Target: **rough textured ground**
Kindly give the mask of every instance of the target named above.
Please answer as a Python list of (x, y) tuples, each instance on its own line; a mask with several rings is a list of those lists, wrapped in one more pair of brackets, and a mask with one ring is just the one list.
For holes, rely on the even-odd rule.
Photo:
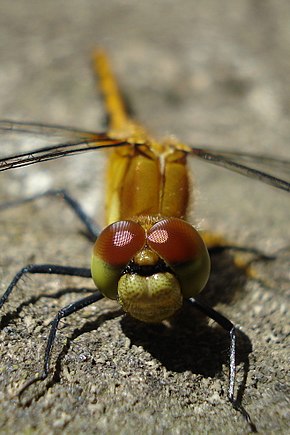
[[(91, 72), (89, 56), (96, 43), (108, 49), (123, 87), (139, 118), (158, 135), (174, 133), (187, 143), (209, 144), (215, 147), (289, 156), (290, 5), (288, 1), (161, 1), (112, 1), (108, 2), (55, 0), (46, 1), (17, 1), (0, 3), (0, 117), (62, 124), (97, 130), (102, 128), (103, 111)], [(15, 397), (18, 388), (41, 367), (48, 326), (57, 310), (93, 288), (92, 283), (78, 279), (34, 276), (22, 282), (3, 310), (0, 345), (0, 429), (1, 433), (73, 434), (80, 433), (133, 434), (248, 433), (249, 429), (240, 415), (233, 410), (226, 398), (228, 341), (225, 333), (193, 309), (185, 309), (172, 325), (146, 326), (123, 316), (113, 302), (103, 301), (62, 322), (53, 355), (52, 374), (49, 380), (28, 390), (20, 404)], [(289, 433), (287, 326), (287, 290), (289, 286), (289, 196), (270, 187), (204, 164), (194, 165), (199, 188), (195, 219), (200, 226), (228, 235), (229, 239), (240, 245), (257, 248), (271, 254), (280, 250), (275, 261), (256, 263), (260, 281), (250, 280), (233, 266), (230, 255), (213, 258), (213, 275), (204, 296), (206, 300), (240, 326), (239, 380), (243, 373), (243, 363), (249, 358), (249, 368), (243, 402), (261, 434)], [(25, 264), (51, 262), (84, 266), (89, 265), (91, 245), (81, 234), (81, 226), (67, 209), (56, 200), (43, 201), (0, 213), (0, 286), (3, 291), (16, 271)], [(0, 191), (3, 201), (53, 186), (66, 186), (101, 220), (102, 206), (98, 205), (98, 194), (101, 184), (94, 171), (102, 166), (98, 157), (91, 155), (0, 174)], [(1, 137), (1, 155), (8, 153), (7, 143)], [(39, 145), (23, 138), (22, 145)]]

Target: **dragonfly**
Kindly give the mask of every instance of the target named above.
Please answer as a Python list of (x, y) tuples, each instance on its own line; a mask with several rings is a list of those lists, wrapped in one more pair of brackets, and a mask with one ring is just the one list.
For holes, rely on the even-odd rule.
[(235, 395), (237, 329), (232, 322), (211, 307), (204, 303), (200, 295), (208, 280), (210, 272), (210, 260), (208, 249), (215, 243), (209, 234), (204, 237), (187, 221), (191, 193), (188, 164), (189, 158), (196, 158), (268, 184), (275, 188), (290, 192), (290, 184), (286, 179), (269, 174), (263, 168), (273, 165), (280, 174), (289, 173), (290, 162), (267, 156), (262, 157), (253, 154), (190, 146), (171, 138), (158, 142), (145, 128), (130, 116), (105, 52), (98, 49), (93, 54), (93, 65), (100, 84), (109, 121), (108, 131), (100, 133), (59, 126), (6, 120), (0, 121), (0, 132), (10, 132), (22, 136), (55, 136), (63, 138), (58, 143), (5, 157), (0, 159), (0, 172), (82, 153), (104, 151), (107, 155), (105, 211), (106, 227), (100, 232), (94, 221), (84, 210), (77, 200), (65, 190), (51, 190), (22, 199), (0, 205), (0, 210), (47, 196), (60, 196), (82, 222), (94, 244), (90, 269), (86, 268), (49, 264), (30, 264), (18, 271), (0, 299), (0, 309), (24, 275), (31, 274), (50, 274), (75, 276), (93, 279), (96, 289), (94, 293), (64, 307), (56, 315), (52, 323), (45, 350), (43, 371), (27, 382), (20, 393), (35, 382), (46, 379), (50, 371), (50, 359), (59, 323), (64, 318), (98, 301), (104, 297), (117, 300), (125, 312), (143, 322), (154, 323), (169, 319), (177, 313), (185, 302), (195, 307), (220, 325), (230, 335), (229, 359), (229, 376), (228, 397), (234, 408), (240, 412), (254, 431), (255, 427), (249, 415)]

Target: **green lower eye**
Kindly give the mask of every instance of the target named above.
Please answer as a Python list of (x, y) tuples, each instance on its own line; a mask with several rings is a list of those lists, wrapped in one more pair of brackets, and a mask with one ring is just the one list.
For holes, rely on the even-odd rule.
[(104, 261), (99, 257), (93, 255), (91, 262), (91, 271), (93, 280), (96, 286), (101, 293), (105, 296), (111, 299), (117, 299), (117, 295), (118, 282), (122, 272), (123, 268), (114, 267), (110, 265)]
[(186, 298), (195, 297), (205, 286), (208, 280), (210, 272), (210, 260), (209, 255), (207, 249), (205, 249), (204, 253), (199, 256), (198, 258), (193, 261), (182, 264), (171, 266), (176, 275), (177, 279), (179, 280), (183, 297)]

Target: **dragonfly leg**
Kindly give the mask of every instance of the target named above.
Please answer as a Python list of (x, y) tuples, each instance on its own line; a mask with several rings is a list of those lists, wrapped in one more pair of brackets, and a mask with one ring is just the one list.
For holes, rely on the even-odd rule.
[(248, 413), (241, 404), (239, 398), (235, 399), (236, 368), (236, 352), (237, 330), (233, 323), (224, 316), (215, 310), (199, 300), (191, 298), (188, 301), (202, 312), (221, 326), (225, 330), (229, 333), (230, 340), (229, 359), (229, 377), (228, 398), (232, 404), (235, 409), (241, 413), (247, 422), (250, 426), (252, 432), (258, 432)]
[(18, 271), (10, 283), (8, 287), (0, 299), (0, 310), (17, 284), (22, 277), (27, 274), (50, 274), (65, 275), (83, 277), (87, 278), (91, 278), (91, 273), (90, 269), (86, 268), (80, 268), (68, 266), (62, 266), (50, 264), (43, 264), (39, 265), (35, 264), (30, 264)]
[(25, 390), (31, 385), (39, 381), (44, 381), (47, 377), (49, 373), (49, 368), (50, 358), (52, 350), (56, 335), (57, 330), (60, 320), (71, 315), (72, 314), (98, 301), (104, 297), (97, 289), (96, 292), (88, 296), (70, 304), (60, 310), (55, 317), (52, 322), (49, 334), (45, 351), (44, 360), (43, 372), (30, 379), (29, 381), (25, 383), (18, 393), (19, 398)]
[(42, 381), (46, 379), (49, 373), (50, 358), (58, 327), (60, 320), (94, 303), (103, 298), (103, 296), (98, 290), (96, 292), (75, 302), (68, 305), (60, 310), (57, 314), (52, 322), (50, 331), (46, 347), (44, 359), (44, 363), (43, 372), (30, 379), (29, 381), (25, 383), (17, 395), (21, 396), (24, 391), (31, 385), (39, 381)]
[[(49, 367), (50, 357), (55, 338), (58, 325), (61, 319), (68, 316), (73, 313), (78, 311), (87, 306), (103, 298), (103, 296), (97, 289), (93, 294), (88, 296), (68, 305), (59, 311), (53, 320), (49, 336), (45, 353), (44, 365), (44, 369), (42, 374), (35, 377), (27, 382), (22, 388), (19, 393), (20, 396), (24, 390), (33, 383), (46, 378), (49, 372)], [(2, 307), (17, 284), (22, 277), (27, 274), (50, 274), (74, 276), (89, 278), (91, 278), (91, 271), (87, 268), (80, 268), (68, 266), (63, 266), (48, 264), (43, 264), (39, 265), (35, 264), (31, 264), (21, 269), (14, 277), (4, 294), (0, 299), (0, 308)]]
[(62, 189), (52, 189), (47, 191), (24, 198), (18, 200), (7, 202), (0, 204), (0, 210), (8, 209), (9, 208), (14, 207), (30, 202), (37, 200), (44, 197), (50, 196), (55, 197), (59, 197), (65, 201), (65, 202), (73, 211), (85, 226), (88, 232), (89, 238), (93, 241), (95, 241), (99, 234), (99, 230), (93, 220), (87, 214), (83, 209), (77, 200), (74, 199), (66, 190)]

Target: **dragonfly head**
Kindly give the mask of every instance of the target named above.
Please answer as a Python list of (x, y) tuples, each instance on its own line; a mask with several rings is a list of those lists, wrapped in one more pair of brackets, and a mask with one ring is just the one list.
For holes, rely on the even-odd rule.
[(125, 311), (140, 320), (147, 322), (159, 322), (172, 316), (182, 305), (183, 298), (194, 297), (202, 290), (208, 279), (210, 267), (210, 261), (206, 246), (198, 232), (189, 224), (181, 219), (173, 218), (164, 218), (156, 222), (149, 228), (136, 221), (121, 221), (111, 224), (103, 230), (96, 242), (94, 247), (91, 266), (93, 279), (98, 289), (109, 298), (118, 300)]

